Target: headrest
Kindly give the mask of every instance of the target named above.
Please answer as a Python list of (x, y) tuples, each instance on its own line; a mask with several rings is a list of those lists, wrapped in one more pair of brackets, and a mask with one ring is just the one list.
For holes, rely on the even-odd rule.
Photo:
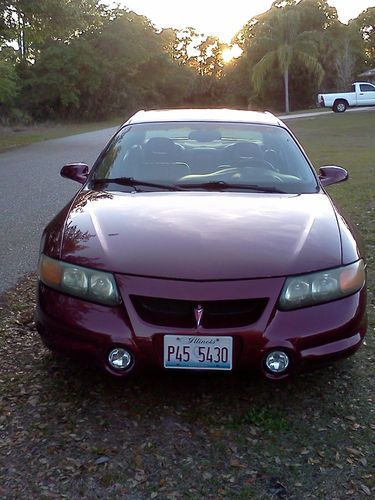
[(169, 138), (159, 137), (155, 137), (149, 139), (143, 148), (148, 152), (157, 153), (172, 153), (176, 151), (179, 147)]
[(259, 146), (256, 143), (244, 142), (243, 143), (239, 143), (228, 147), (228, 152), (232, 153), (235, 157), (240, 158), (259, 158), (261, 155)]

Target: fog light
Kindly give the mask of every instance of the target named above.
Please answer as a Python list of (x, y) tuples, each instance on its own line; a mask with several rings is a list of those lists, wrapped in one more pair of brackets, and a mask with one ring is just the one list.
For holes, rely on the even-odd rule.
[(285, 352), (281, 351), (272, 351), (266, 356), (265, 364), (268, 370), (272, 373), (278, 374), (284, 372), (287, 368), (289, 364), (289, 356)]
[(111, 367), (116, 369), (123, 370), (129, 368), (133, 361), (133, 357), (131, 353), (126, 350), (122, 348), (117, 348), (112, 350), (111, 350), (108, 356), (108, 361)]

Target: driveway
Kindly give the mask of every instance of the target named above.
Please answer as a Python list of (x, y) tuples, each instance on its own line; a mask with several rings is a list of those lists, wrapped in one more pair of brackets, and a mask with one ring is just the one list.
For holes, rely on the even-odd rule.
[(59, 172), (63, 165), (70, 162), (81, 161), (91, 166), (101, 150), (117, 128), (110, 128), (98, 131), (37, 143), (24, 147), (0, 153), (0, 238), (0, 293), (13, 285), (26, 273), (35, 271), (37, 264), (39, 242), (42, 230), (48, 222), (70, 199), (79, 186), (78, 184), (60, 177)]
[[(332, 109), (326, 108), (326, 111), (313, 111), (309, 112), (299, 113), (284, 115), (278, 115), (279, 118), (284, 121), (300, 118), (306, 118), (327, 115), (332, 115), (333, 113)], [(367, 111), (374, 111), (375, 109), (374, 107), (360, 107), (358, 108), (351, 108), (346, 110), (346, 113), (358, 112)]]

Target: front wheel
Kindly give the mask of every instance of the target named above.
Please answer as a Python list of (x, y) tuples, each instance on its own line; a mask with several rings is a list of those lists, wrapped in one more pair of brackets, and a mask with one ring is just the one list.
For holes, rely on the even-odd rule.
[(334, 112), (341, 113), (345, 112), (348, 106), (347, 102), (343, 100), (338, 100), (334, 102), (333, 108), (332, 108)]

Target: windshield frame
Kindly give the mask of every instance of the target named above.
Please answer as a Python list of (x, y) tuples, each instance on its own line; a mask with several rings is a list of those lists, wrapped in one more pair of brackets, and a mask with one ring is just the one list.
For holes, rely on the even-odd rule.
[[(315, 186), (311, 185), (311, 190), (298, 190), (298, 192), (292, 192), (286, 191), (285, 194), (312, 194), (321, 192), (322, 188), (320, 184), (318, 175), (312, 163), (295, 135), (284, 123), (280, 124), (251, 122), (228, 121), (212, 120), (197, 120), (175, 121), (177, 120), (165, 121), (148, 121), (132, 123), (126, 122), (115, 132), (95, 161), (87, 179), (86, 186), (90, 185), (90, 189), (97, 189), (98, 185), (94, 188), (95, 176), (97, 170), (111, 147), (118, 136), (128, 129), (138, 127), (143, 127), (148, 125), (153, 126), (161, 125), (166, 127), (176, 125), (182, 128), (186, 123), (186, 126), (193, 125), (201, 126), (202, 125), (220, 125), (225, 126), (236, 125), (241, 127), (250, 126), (262, 128), (273, 128), (282, 130), (290, 136), (293, 144), (299, 152), (304, 160), (315, 183)], [(191, 182), (185, 189), (183, 183), (171, 183), (170, 186), (176, 185), (184, 191), (195, 190)], [(124, 186), (117, 184), (115, 191), (123, 191)], [(234, 187), (235, 192), (240, 191), (241, 182)], [(104, 182), (100, 189), (107, 190)], [(244, 192), (251, 193), (244, 185)], [(205, 181), (203, 179), (196, 184), (201, 184)], [(166, 184), (162, 179), (160, 183)], [(243, 184), (249, 184), (249, 182), (243, 182)], [(200, 177), (204, 177), (203, 173)], [(225, 190), (230, 192), (230, 189)]]

